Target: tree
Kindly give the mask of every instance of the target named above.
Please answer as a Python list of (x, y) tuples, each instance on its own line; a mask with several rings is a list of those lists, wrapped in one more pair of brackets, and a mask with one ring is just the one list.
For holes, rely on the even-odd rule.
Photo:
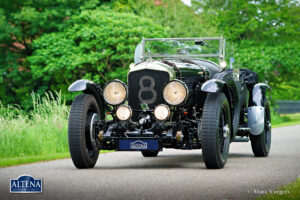
[(33, 42), (33, 54), (27, 58), (30, 64), (30, 69), (34, 79), (39, 83), (35, 89), (41, 92), (48, 90), (57, 90), (61, 89), (66, 92), (68, 86), (74, 81), (81, 78), (90, 79), (96, 82), (104, 83), (107, 81), (117, 78), (126, 81), (127, 71), (130, 63), (133, 62), (133, 56), (136, 45), (141, 41), (142, 37), (166, 37), (168, 29), (161, 26), (157, 25), (150, 20), (128, 13), (118, 13), (108, 10), (99, 9), (91, 11), (83, 11), (81, 14), (71, 17), (66, 28), (60, 32), (45, 34)]
[(235, 67), (242, 68), (247, 68), (251, 69), (259, 74), (260, 82), (268, 81), (272, 88), (272, 95), (273, 99), (288, 99), (299, 100), (300, 98), (299, 77), (300, 73), (300, 69), (299, 65), (300, 61), (300, 53), (299, 48), (300, 44), (298, 41), (294, 41), (282, 44), (277, 46), (261, 45), (253, 45), (253, 42), (249, 41), (243, 41), (241, 45), (236, 45), (234, 54), (233, 54), (236, 60), (236, 63)]
[(227, 55), (235, 57), (235, 67), (252, 69), (258, 73), (261, 81), (267, 80), (273, 89), (272, 96), (276, 99), (300, 99), (300, 91), (297, 84), (300, 74), (300, 67), (299, 63), (300, 51), (298, 47), (300, 46), (300, 5), (298, 1), (292, 0), (256, 0), (252, 1), (242, 0), (232, 0), (228, 1), (218, 0), (196, 0), (192, 2), (195, 10), (202, 8), (202, 12), (209, 16), (214, 16), (217, 22), (218, 27), (228, 41), (230, 45), (228, 49), (232, 52), (227, 52)]
[(275, 45), (281, 42), (300, 38), (300, 5), (298, 1), (294, 0), (255, 0), (251, 1), (243, 0), (232, 0), (228, 1), (218, 0), (193, 0), (194, 9), (201, 8), (206, 15), (212, 15), (217, 16), (218, 26), (219, 30), (224, 34), (227, 39), (234, 42), (239, 42), (242, 40), (251, 40)]
[(140, 0), (129, 0), (127, 1), (115, 1), (111, 4), (113, 9), (119, 12), (132, 12), (139, 16), (146, 17), (152, 19), (156, 23), (161, 25), (164, 27), (170, 27), (170, 37), (195, 37), (218, 36), (220, 35), (217, 30), (217, 27), (215, 23), (211, 18), (196, 12), (190, 7), (186, 5), (180, 0)]
[(29, 64), (26, 59), (26, 57), (31, 55), (33, 51), (31, 44), (33, 40), (39, 37), (45, 33), (56, 32), (64, 29), (66, 23), (73, 14), (78, 14), (83, 10), (93, 9), (104, 3), (99, 0), (25, 0), (11, 0), (9, 1), (0, 1), (0, 99), (5, 103), (21, 103), (21, 102), (31, 98), (30, 95), (32, 88), (32, 82)]

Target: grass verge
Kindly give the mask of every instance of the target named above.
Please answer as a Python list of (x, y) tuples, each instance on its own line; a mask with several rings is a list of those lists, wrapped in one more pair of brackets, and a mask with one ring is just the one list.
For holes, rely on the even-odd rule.
[(0, 105), (0, 159), (7, 158), (22, 157), (59, 154), (68, 152), (67, 127), (69, 108), (62, 99), (60, 94), (54, 95), (50, 93), (43, 97), (32, 95), (34, 110), (29, 113), (26, 113), (17, 107)]
[(300, 113), (290, 114), (286, 114), (276, 115), (272, 113), (272, 126), (273, 128), (280, 127), (296, 125), (299, 125), (300, 123)]
[(42, 155), (32, 156), (26, 156), (7, 158), (1, 158), (0, 163), (0, 168), (5, 167), (16, 165), (31, 163), (43, 161), (47, 161), (51, 160), (67, 158), (70, 157), (69, 151), (65, 153), (58, 153)]
[[(70, 158), (70, 156), (69, 152), (64, 152), (66, 153), (58, 153), (42, 155), (34, 156), (27, 156), (8, 158), (1, 158), (0, 163), (0, 168), (12, 166), (16, 165), (27, 164), (44, 161), (48, 161), (55, 160), (59, 159)], [(105, 153), (114, 152), (112, 151), (106, 150), (102, 150), (100, 154), (101, 157), (101, 154)]]
[(300, 198), (300, 178), (298, 178), (293, 182), (276, 190), (272, 191), (272, 193), (269, 193), (265, 195), (258, 197), (257, 200), (284, 200), (289, 199), (293, 200), (295, 199), (299, 200)]
[[(16, 106), (3, 106), (0, 101), (0, 168), (10, 166), (28, 163), (66, 158), (70, 157), (68, 145), (67, 126), (68, 122), (69, 106), (67, 106), (61, 97), (60, 93), (53, 94), (48, 92), (44, 97), (36, 96), (32, 93), (33, 104), (34, 110), (29, 113), (24, 113), (21, 109)], [(106, 153), (112, 151), (101, 151), (101, 153)]]
[(69, 106), (67, 106), (61, 97), (60, 93), (53, 95), (51, 92), (42, 97), (32, 94), (33, 104), (34, 109), (29, 113), (25, 113), (17, 106), (3, 106), (0, 101), (0, 166), (8, 166), (43, 160), (47, 160), (68, 157), (67, 124), (68, 120)]

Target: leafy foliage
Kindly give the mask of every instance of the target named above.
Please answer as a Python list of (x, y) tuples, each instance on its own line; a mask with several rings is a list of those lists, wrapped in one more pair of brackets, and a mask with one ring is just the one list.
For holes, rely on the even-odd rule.
[(234, 56), (235, 60), (234, 66), (241, 68), (249, 68), (258, 73), (261, 81), (268, 81), (273, 89), (272, 94), (273, 100), (283, 99), (300, 100), (300, 89), (298, 89), (299, 82), (298, 78), (300, 74), (299, 58), (300, 54), (299, 45), (300, 47), (300, 5), (298, 1), (292, 0), (256, 0), (252, 1), (234, 0), (230, 1), (214, 0), (195, 0), (192, 7), (196, 10), (200, 9), (209, 16), (213, 16), (219, 29), (224, 35), (231, 45), (227, 45), (227, 58)]
[(263, 41), (266, 43), (278, 44), (279, 42), (293, 38), (299, 38), (300, 34), (300, 12), (299, 1), (295, 0), (255, 0), (251, 1), (237, 0), (226, 1), (220, 0), (199, 0), (194, 2), (194, 9), (202, 8), (205, 13), (209, 15), (218, 16), (216, 18), (219, 30), (222, 31), (226, 38), (232, 41), (239, 42), (243, 40)]
[(237, 64), (236, 67), (243, 68), (247, 68), (251, 69), (259, 74), (260, 81), (268, 81), (272, 88), (272, 96), (274, 100), (282, 99), (286, 99), (295, 100), (300, 99), (300, 94), (299, 83), (298, 78), (300, 74), (300, 69), (299, 65), (300, 59), (300, 52), (298, 47), (300, 46), (300, 42), (296, 41), (286, 43), (279, 46), (258, 45), (254, 45), (249, 41), (244, 41), (240, 46), (236, 46), (234, 55)]
[(117, 77), (126, 82), (127, 69), (129, 65), (133, 60), (134, 49), (140, 41), (142, 37), (162, 37), (167, 35), (167, 30), (149, 20), (127, 13), (118, 13), (110, 11), (97, 10), (91, 11), (83, 11), (79, 16), (73, 16), (69, 23), (69, 27), (60, 32), (47, 34), (36, 40), (33, 44), (34, 53), (28, 59), (33, 77), (36, 80), (44, 87), (40, 87), (41, 90), (55, 90), (62, 89), (66, 91), (67, 87), (74, 81), (82, 78), (104, 83)]
[(192, 8), (185, 5), (179, 0), (163, 0), (165, 1), (157, 0), (128, 0), (127, 2), (123, 1), (114, 1), (112, 5), (113, 9), (119, 12), (132, 12), (140, 16), (149, 18), (154, 20), (154, 22), (163, 26), (164, 27), (170, 27), (170, 37), (198, 37), (213, 36), (218, 35), (218, 33), (216, 25), (209, 15), (209, 17), (203, 14), (194, 12)]
[(258, 72), (261, 80), (268, 80), (273, 88), (272, 96), (276, 99), (300, 99), (298, 86), (299, 66), (300, 26), (300, 3), (296, 0), (256, 0), (252, 1), (238, 0), (225, 1), (221, 0), (192, 0), (192, 7), (187, 6), (179, 0), (114, 0), (110, 1), (100, 0), (45, 0), (41, 1), (33, 0), (12, 0), (10, 1), (0, 1), (0, 100), (5, 104), (20, 104), (26, 108), (31, 107), (31, 90), (41, 94), (48, 90), (62, 90), (64, 95), (69, 84), (79, 78), (91, 79), (97, 82), (103, 82), (116, 78), (126, 80), (126, 74), (129, 64), (132, 60), (134, 47), (144, 37), (184, 37), (217, 36), (223, 35), (230, 43), (227, 47), (227, 58), (234, 56), (236, 60), (233, 66), (253, 69)]
[(78, 14), (83, 10), (93, 9), (100, 5), (101, 1), (97, 0), (45, 0), (41, 1), (37, 0), (11, 0), (7, 1), (0, 1), (0, 100), (6, 103), (16, 103), (26, 105), (31, 105), (31, 99), (30, 94), (36, 81), (32, 79), (31, 73), (26, 58), (31, 55), (33, 51), (31, 42), (45, 33), (50, 33), (59, 31), (65, 28), (67, 22), (72, 15)]

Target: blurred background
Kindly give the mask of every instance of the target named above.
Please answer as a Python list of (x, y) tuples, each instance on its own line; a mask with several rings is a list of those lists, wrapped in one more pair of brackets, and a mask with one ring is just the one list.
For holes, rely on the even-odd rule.
[(246, 68), (251, 69), (258, 73), (260, 81), (269, 83), (273, 90), (269, 95), (273, 108), (272, 115), (274, 124), (281, 125), (300, 123), (300, 114), (283, 115), (279, 113), (295, 113), (300, 105), (296, 100), (300, 100), (300, 4), (299, 0), (186, 0), (114, 0), (110, 1), (94, 0), (12, 0), (9, 1), (0, 1), (0, 149), (0, 166), (37, 160), (64, 157), (68, 156), (67, 135), (67, 122), (69, 107), (74, 95), (67, 92), (68, 86), (77, 79), (89, 79), (98, 83), (103, 83), (116, 78), (126, 81), (126, 77), (129, 66), (133, 61), (134, 49), (143, 37), (190, 37), (223, 36), (226, 40), (226, 58), (228, 64), (234, 60), (232, 64), (234, 68)]

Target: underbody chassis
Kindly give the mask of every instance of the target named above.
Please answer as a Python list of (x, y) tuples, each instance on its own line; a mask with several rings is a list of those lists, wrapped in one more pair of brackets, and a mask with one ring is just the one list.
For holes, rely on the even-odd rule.
[[(201, 141), (193, 139), (198, 136), (197, 124), (199, 125), (200, 121), (185, 121), (169, 123), (165, 123), (155, 122), (150, 129), (144, 129), (143, 127), (135, 128), (141, 125), (133, 122), (129, 123), (109, 121), (103, 122), (99, 127), (107, 127), (107, 129), (100, 128), (99, 134), (98, 136), (101, 148), (101, 149), (106, 150), (129, 151), (160, 151), (164, 148), (187, 149), (201, 149)], [(184, 135), (182, 129), (189, 129), (188, 134)], [(195, 127), (190, 127), (193, 123)]]

